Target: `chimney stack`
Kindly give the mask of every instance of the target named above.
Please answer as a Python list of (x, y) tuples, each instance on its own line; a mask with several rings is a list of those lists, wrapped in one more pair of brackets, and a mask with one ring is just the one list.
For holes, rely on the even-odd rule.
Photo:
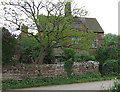
[(65, 6), (65, 17), (66, 17), (70, 15), (71, 15), (71, 2), (67, 2)]

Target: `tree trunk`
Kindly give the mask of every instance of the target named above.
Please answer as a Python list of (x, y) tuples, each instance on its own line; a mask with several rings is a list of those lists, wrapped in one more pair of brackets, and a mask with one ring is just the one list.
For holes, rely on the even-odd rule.
[(38, 64), (42, 64), (47, 51), (46, 52), (46, 48), (41, 48), (41, 50), (39, 56), (36, 58), (35, 62)]

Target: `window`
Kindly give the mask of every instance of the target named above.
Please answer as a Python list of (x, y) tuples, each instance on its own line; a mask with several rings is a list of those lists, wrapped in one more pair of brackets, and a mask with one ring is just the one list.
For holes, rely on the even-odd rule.
[(98, 43), (98, 39), (95, 39), (93, 45), (92, 43), (92, 48), (97, 48)]
[(80, 40), (82, 39), (78, 38), (72, 38), (73, 44), (80, 44)]
[(81, 27), (81, 24), (76, 22), (74, 22), (73, 25), (73, 27)]

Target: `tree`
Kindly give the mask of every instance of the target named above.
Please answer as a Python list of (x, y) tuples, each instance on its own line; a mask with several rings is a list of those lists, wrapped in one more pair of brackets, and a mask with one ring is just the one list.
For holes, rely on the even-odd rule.
[[(73, 28), (73, 23), (74, 17), (70, 14), (69, 9), (65, 9), (66, 12), (69, 13), (68, 16), (65, 16), (64, 11), (64, 9), (67, 3), (71, 3), (70, 2), (60, 1), (56, 3), (54, 3), (51, 1), (47, 0), (46, 2), (44, 1), (35, 2), (34, 0), (17, 0), (16, 2), (11, 0), (8, 2), (2, 2), (2, 5), (5, 5), (4, 10), (5, 14), (4, 18), (11, 23), (16, 25), (16, 26), (18, 30), (21, 29), (21, 26), (25, 26), (26, 25), (29, 28), (25, 30), (20, 30), (23, 32), (29, 34), (35, 38), (41, 46), (41, 50), (38, 56), (35, 61), (37, 62), (35, 63), (42, 63), (47, 51), (52, 48), (65, 47), (70, 47), (72, 46), (74, 48), (78, 47), (81, 49), (87, 49), (91, 47), (91, 42), (92, 44), (93, 40), (94, 33), (90, 31), (88, 31), (88, 33), (83, 32), (83, 28), (79, 28), (79, 30), (77, 30), (78, 28), (77, 29)], [(87, 11), (82, 9), (73, 9), (73, 15), (76, 15), (81, 16), (86, 15)], [(38, 33), (35, 35), (32, 33), (27, 32), (32, 29)], [(79, 38), (82, 40), (72, 40), (72, 38)], [(19, 13), (24, 14), (25, 18), (24, 20), (23, 18)], [(40, 13), (43, 11), (43, 9), (45, 14)], [(12, 20), (10, 19), (8, 18), (12, 18)], [(80, 43), (82, 44), (77, 44)], [(23, 25), (24, 23), (25, 25)]]
[(104, 36), (104, 40), (106, 45), (110, 44), (112, 42), (118, 43), (118, 37), (120, 37), (114, 34), (109, 33)]

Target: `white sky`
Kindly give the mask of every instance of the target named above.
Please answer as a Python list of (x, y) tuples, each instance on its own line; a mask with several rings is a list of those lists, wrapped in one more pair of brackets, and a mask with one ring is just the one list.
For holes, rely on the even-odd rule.
[[(80, 8), (84, 6), (86, 7), (84, 8), (88, 11), (88, 15), (86, 17), (96, 18), (104, 31), (105, 34), (110, 33), (114, 34), (118, 34), (118, 3), (120, 0), (73, 0), (77, 6), (75, 6)], [(52, 0), (56, 2), (57, 1), (59, 0)]]
[(96, 18), (103, 29), (105, 34), (108, 33), (117, 34), (118, 36), (118, 3), (120, 0), (74, 0), (78, 7), (85, 6), (85, 9), (89, 12), (87, 17), (89, 17)]

